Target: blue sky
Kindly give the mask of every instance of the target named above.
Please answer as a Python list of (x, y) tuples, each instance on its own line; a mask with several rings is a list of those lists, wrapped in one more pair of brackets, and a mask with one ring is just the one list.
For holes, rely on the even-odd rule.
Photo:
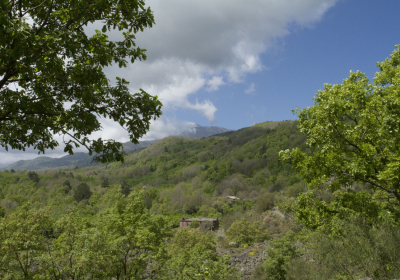
[[(381, 61), (390, 55), (396, 44), (400, 44), (400, 1), (391, 0), (379, 1), (351, 0), (353, 1), (339, 1), (325, 13), (320, 21), (315, 23), (310, 27), (300, 27), (295, 24), (289, 28), (290, 34), (278, 39), (275, 47), (261, 55), (261, 60), (266, 69), (246, 76), (244, 83), (221, 86), (217, 93), (210, 94), (203, 90), (190, 99), (195, 100), (199, 96), (206, 95), (218, 109), (216, 113), (216, 120), (212, 125), (236, 129), (265, 121), (276, 121), (296, 118), (291, 111), (297, 107), (302, 108), (313, 105), (313, 98), (318, 90), (322, 89), (324, 83), (336, 84), (342, 82), (347, 76), (350, 70), (359, 70), (365, 73), (372, 80), (374, 73), (378, 70), (375, 65), (377, 61)], [(190, 120), (201, 125), (210, 125), (206, 119), (196, 112), (185, 110), (176, 113), (177, 118)], [(252, 94), (244, 94), (245, 89), (250, 87), (253, 82), (255, 90)]]
[[(314, 104), (312, 99), (325, 83), (341, 83), (351, 70), (365, 72), (371, 80), (377, 70), (375, 64), (389, 56), (400, 41), (400, 0), (373, 1), (369, 0), (207, 0), (199, 1), (177, 0), (146, 0), (154, 12), (156, 25), (137, 35), (137, 45), (147, 49), (148, 61), (136, 62), (123, 69), (111, 67), (105, 71), (111, 81), (117, 76), (127, 79), (133, 92), (141, 88), (154, 95), (158, 95), (164, 104), (162, 117), (151, 124), (150, 130), (142, 139), (159, 139), (169, 135), (177, 135), (197, 124), (204, 126), (219, 126), (232, 129), (247, 127), (259, 122), (297, 119), (291, 111), (297, 107), (303, 108)], [(92, 138), (114, 139), (125, 143), (129, 138), (125, 130), (109, 120), (102, 119), (103, 130), (94, 134)], [(21, 159), (31, 159), (37, 157), (37, 152), (29, 149), (25, 152), (15, 151), (0, 151), (0, 168)], [(61, 146), (55, 150), (46, 152), (45, 156), (58, 157), (65, 155)], [(86, 29), (88, 35), (93, 34), (95, 29), (102, 26), (94, 24)], [(110, 32), (110, 40), (119, 40), (119, 32)]]

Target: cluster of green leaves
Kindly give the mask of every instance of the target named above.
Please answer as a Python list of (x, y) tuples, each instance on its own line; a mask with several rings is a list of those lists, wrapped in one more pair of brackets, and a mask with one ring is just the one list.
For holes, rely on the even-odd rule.
[(134, 192), (125, 199), (119, 194), (116, 204), (93, 219), (88, 219), (75, 211), (63, 215), (56, 220), (52, 219), (48, 209), (35, 211), (26, 206), (18, 208), (16, 212), (0, 220), (0, 246), (2, 254), (0, 261), (0, 274), (3, 279), (104, 279), (112, 278), (123, 279), (137, 279), (146, 273), (146, 268), (149, 262), (154, 262), (163, 256), (163, 239), (169, 235), (167, 223), (162, 217), (150, 215), (143, 202), (143, 192)]
[(252, 223), (242, 219), (241, 220), (235, 221), (229, 228), (226, 232), (227, 237), (233, 242), (237, 245), (251, 245), (256, 242), (262, 242), (268, 239), (269, 235), (267, 231), (263, 227), (262, 223), (258, 222)]
[(399, 84), (400, 45), (398, 45), (390, 57), (383, 62), (376, 63), (380, 70), (376, 74), (372, 84), (361, 72), (351, 72), (348, 79), (344, 80), (343, 84), (333, 86), (328, 84), (315, 96), (315, 105), (311, 107), (297, 111), (299, 119), (299, 130), (307, 134), (307, 144), (318, 148), (314, 153), (308, 154), (297, 149), (282, 151), (279, 156), (285, 161), (290, 160), (295, 168), (304, 178), (312, 189), (328, 189), (332, 192), (349, 192), (344, 197), (352, 196), (351, 203), (362, 205), (366, 199), (366, 195), (351, 195), (355, 191), (354, 185), (359, 184), (371, 193), (369, 200), (375, 199), (374, 194), (380, 192), (380, 200), (385, 202), (380, 209), (391, 212), (398, 221), (400, 217), (400, 168), (399, 159), (400, 155), (398, 134), (400, 129)]
[(284, 269), (279, 270), (279, 262), (266, 261), (266, 266), (282, 272), (280, 277), (273, 279), (356, 279), (368, 276), (374, 279), (391, 279), (400, 277), (399, 263), (398, 236), (400, 225), (400, 193), (399, 164), (400, 152), (399, 148), (400, 90), (400, 45), (398, 45), (390, 57), (384, 61), (376, 63), (380, 70), (371, 84), (362, 72), (351, 72), (348, 79), (338, 85), (325, 85), (324, 89), (317, 93), (314, 106), (297, 110), (299, 130), (307, 135), (307, 144), (315, 150), (303, 151), (297, 148), (280, 152), (280, 157), (283, 162), (290, 162), (307, 183), (309, 190), (299, 195), (294, 203), (286, 203), (285, 210), (304, 226), (305, 230), (297, 244), (305, 249), (302, 259), (295, 252), (287, 254)]
[(238, 279), (236, 269), (228, 266), (229, 260), (228, 256), (223, 257), (218, 255), (216, 251), (216, 245), (211, 235), (209, 234), (203, 234), (196, 230), (183, 228), (177, 232), (173, 240), (168, 246), (169, 257), (164, 264), (162, 263), (163, 268), (160, 273), (160, 279)]
[[(124, 67), (131, 61), (146, 59), (145, 50), (136, 46), (134, 41), (136, 33), (154, 25), (154, 18), (151, 9), (146, 7), (143, 0), (113, 0), (109, 1), (95, 0), (66, 1), (62, 0), (41, 0), (23, 1), (0, 1), (0, 96), (1, 146), (19, 150), (32, 146), (41, 152), (54, 148), (59, 144), (52, 135), (63, 134), (69, 137), (64, 139), (65, 152), (73, 153), (73, 149), (81, 145), (87, 147), (90, 155), (94, 154), (94, 161), (107, 162), (124, 159), (122, 145), (114, 140), (90, 140), (88, 136), (92, 133), (101, 129), (99, 116), (108, 117), (127, 129), (132, 142), (137, 143), (139, 138), (148, 131), (150, 120), (161, 116), (161, 101), (140, 89), (140, 93), (131, 94), (126, 80), (116, 77), (116, 83), (109, 81), (102, 69), (113, 64)], [(110, 41), (106, 33), (115, 29), (121, 33), (122, 40)], [(84, 26), (102, 23), (102, 28), (89, 36)]]

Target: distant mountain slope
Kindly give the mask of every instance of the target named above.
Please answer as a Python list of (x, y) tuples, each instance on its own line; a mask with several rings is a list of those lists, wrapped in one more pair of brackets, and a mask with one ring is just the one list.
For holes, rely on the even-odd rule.
[[(92, 164), (92, 157), (86, 153), (78, 152), (73, 155), (67, 155), (60, 158), (51, 158), (43, 156), (30, 160), (21, 160), (11, 164), (4, 169), (12, 170), (10, 169), (19, 170), (33, 170), (31, 171), (50, 169), (61, 169), (72, 168), (76, 166), (83, 167), (99, 165), (99, 163), (93, 162)], [(193, 138), (199, 138), (208, 137), (213, 135), (231, 131), (231, 130), (225, 128), (219, 127), (203, 127), (198, 125), (198, 126), (190, 130), (183, 133), (182, 136)], [(134, 144), (130, 142), (123, 143), (124, 149), (127, 153), (142, 149), (147, 147), (160, 140), (152, 140), (150, 141), (142, 141), (138, 144)]]
[[(89, 156), (88, 153), (78, 152), (73, 155), (67, 155), (60, 158), (39, 157), (31, 160), (21, 160), (7, 166), (6, 169), (11, 170), (11, 169), (18, 170), (31, 170), (58, 169), (72, 168), (76, 166), (83, 167), (99, 165), (101, 163), (93, 162), (92, 161), (93, 156)], [(137, 150), (145, 148), (156, 142), (156, 140), (151, 141), (142, 141), (137, 145), (130, 142), (123, 143), (124, 149), (127, 153)]]
[[(63, 157), (59, 158), (40, 157), (30, 160), (21, 160), (9, 165), (6, 169), (11, 170), (11, 169), (18, 170), (40, 170), (44, 169), (67, 168), (71, 168), (77, 166), (82, 167), (91, 165), (92, 158), (86, 153), (78, 152), (73, 155), (67, 155)], [(98, 165), (98, 163), (93, 163), (93, 165)]]
[(222, 133), (227, 132), (232, 130), (225, 128), (214, 126), (205, 127), (198, 125), (197, 126), (189, 130), (182, 133), (181, 136), (187, 137), (190, 138), (195, 138), (199, 139), (205, 137), (207, 137)]

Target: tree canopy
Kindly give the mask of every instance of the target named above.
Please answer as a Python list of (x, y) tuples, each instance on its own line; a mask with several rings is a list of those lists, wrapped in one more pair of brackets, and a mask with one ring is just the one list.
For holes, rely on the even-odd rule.
[[(53, 137), (57, 134), (66, 136), (63, 140), (65, 146), (64, 151), (72, 154), (74, 148), (81, 146), (87, 147), (90, 155), (95, 154), (94, 160), (104, 162), (123, 160), (123, 149), (121, 144), (111, 139), (104, 140), (100, 138), (96, 140), (88, 139), (91, 133), (101, 130), (100, 116), (110, 118), (126, 129), (132, 142), (138, 143), (138, 139), (148, 131), (150, 121), (161, 115), (161, 103), (156, 96), (152, 96), (142, 90), (132, 95), (125, 80), (116, 76), (116, 81), (109, 81), (102, 69), (114, 64), (124, 68), (130, 62), (146, 59), (145, 50), (136, 46), (134, 41), (136, 33), (154, 25), (154, 19), (151, 9), (145, 7), (144, 0), (112, 0), (108, 1), (96, 0), (13, 0), (0, 2), (0, 143), (3, 147), (23, 150), (31, 146), (44, 154), (46, 149), (53, 149), (60, 144)], [(94, 35), (90, 36), (85, 32), (84, 27), (92, 24), (102, 25), (101, 30), (96, 30)], [(122, 39), (118, 41), (111, 41), (106, 34), (112, 30), (120, 33)]]
[(296, 148), (291, 150), (281, 151), (280, 156), (282, 160), (292, 162), (294, 167), (305, 179), (312, 190), (320, 190), (327, 189), (336, 194), (330, 205), (324, 201), (317, 201), (314, 192), (301, 195), (297, 202), (297, 207), (301, 208), (300, 217), (303, 223), (317, 226), (330, 221), (326, 216), (342, 216), (357, 212), (378, 217), (384, 213), (398, 220), (400, 209), (400, 133), (400, 45), (397, 45), (391, 56), (382, 62), (376, 63), (381, 71), (376, 73), (373, 82), (369, 81), (362, 72), (350, 72), (349, 78), (344, 80), (342, 84), (335, 85), (325, 84), (324, 89), (317, 93), (314, 106), (297, 110), (299, 130), (307, 135), (307, 143), (316, 149), (313, 153), (305, 153)]

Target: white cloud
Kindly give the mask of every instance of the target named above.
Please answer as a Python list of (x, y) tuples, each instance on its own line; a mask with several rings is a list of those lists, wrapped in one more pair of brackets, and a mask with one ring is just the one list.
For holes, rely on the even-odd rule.
[(252, 83), (251, 84), (245, 91), (246, 94), (249, 94), (255, 92), (255, 85), (256, 84)]
[(215, 113), (217, 110), (217, 109), (211, 101), (207, 100), (200, 102), (196, 99), (196, 103), (194, 104), (188, 103), (187, 106), (189, 108), (196, 110), (200, 112), (207, 118), (210, 123), (216, 122)]
[(207, 82), (208, 87), (207, 90), (208, 91), (214, 91), (218, 90), (220, 86), (225, 84), (225, 83), (222, 76), (215, 76)]
[[(261, 62), (261, 55), (274, 45), (274, 41), (290, 34), (290, 26), (303, 28), (311, 26), (322, 18), (325, 12), (335, 4), (336, 0), (254, 0), (250, 1), (236, 0), (209, 0), (195, 1), (173, 0), (147, 0), (146, 4), (154, 11), (156, 26), (136, 35), (136, 43), (139, 47), (147, 49), (148, 60), (136, 62), (123, 69), (114, 66), (105, 70), (111, 81), (117, 76), (122, 77), (131, 82), (130, 87), (134, 92), (141, 88), (151, 94), (160, 96), (164, 105), (163, 111), (186, 109), (197, 111), (211, 122), (216, 120), (215, 113), (217, 109), (212, 101), (199, 95), (201, 89), (216, 91), (226, 83), (243, 83), (247, 75), (260, 71), (268, 67)], [(123, 142), (129, 139), (127, 133), (119, 125), (108, 120), (102, 120), (103, 131), (95, 133), (92, 137), (112, 138)], [(159, 137), (180, 129), (181, 123), (164, 119), (152, 123), (147, 137)], [(92, 34), (95, 28), (101, 29), (101, 24), (96, 23), (85, 30)], [(113, 32), (108, 35), (112, 41), (122, 37), (119, 32)], [(193, 103), (188, 100), (195, 95), (197, 101)]]
[(167, 118), (162, 118), (155, 121), (152, 121), (150, 125), (152, 129), (140, 140), (150, 140), (161, 139), (168, 136), (173, 135), (179, 135), (186, 131), (190, 130), (197, 126), (194, 122), (183, 122), (175, 119)]
[[(215, 91), (227, 81), (233, 83), (242, 83), (247, 75), (265, 69), (260, 57), (266, 50), (274, 45), (274, 40), (290, 34), (289, 26), (308, 27), (319, 20), (327, 10), (335, 4), (336, 0), (255, 0), (250, 3), (240, 0), (223, 1), (207, 0), (200, 1), (164, 0), (149, 0), (145, 2), (154, 10), (156, 24), (153, 28), (147, 29), (142, 33), (137, 34), (136, 45), (147, 49), (148, 60), (143, 62), (137, 62), (122, 70), (115, 67), (107, 71), (110, 76), (122, 76), (131, 82), (132, 89), (145, 88), (152, 94), (162, 96), (164, 104), (164, 110), (183, 108), (197, 110), (201, 106), (187, 102), (188, 96), (195, 94), (203, 87), (209, 91)], [(200, 96), (196, 96), (199, 100), (198, 104), (211, 104), (210, 100), (202, 101)], [(215, 118), (204, 111), (200, 110), (209, 120)]]
[[(261, 60), (261, 56), (265, 51), (274, 46), (276, 39), (281, 38), (290, 34), (289, 26), (308, 27), (320, 20), (326, 11), (334, 5), (337, 0), (254, 0), (250, 3), (240, 0), (223, 1), (207, 0), (200, 1), (164, 0), (147, 0), (146, 3), (154, 12), (156, 24), (151, 28), (137, 34), (136, 45), (147, 49), (148, 60), (130, 64), (125, 70), (114, 67), (105, 70), (110, 77), (120, 76), (131, 82), (131, 87), (134, 92), (141, 87), (151, 94), (157, 95), (162, 99), (164, 112), (183, 109), (196, 110), (211, 122), (216, 120), (215, 113), (217, 109), (212, 101), (199, 95), (200, 90), (216, 91), (223, 85), (227, 83), (242, 83), (247, 75), (261, 71), (267, 67)], [(189, 97), (196, 95), (196, 103), (189, 102)], [(109, 37), (116, 40), (120, 35), (113, 33)], [(151, 127), (150, 131), (156, 128)]]

